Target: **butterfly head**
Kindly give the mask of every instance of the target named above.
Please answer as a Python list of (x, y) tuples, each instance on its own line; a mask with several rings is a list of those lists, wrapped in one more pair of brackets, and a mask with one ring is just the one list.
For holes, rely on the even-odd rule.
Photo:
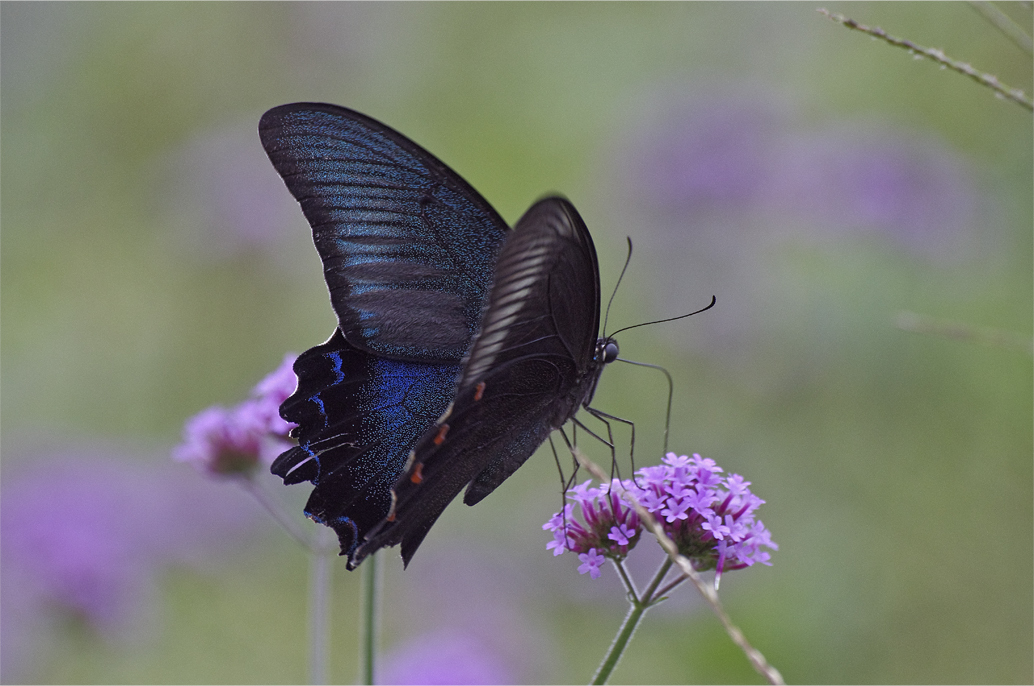
[(598, 364), (603, 365), (613, 362), (619, 356), (619, 348), (616, 340), (610, 337), (604, 337), (597, 340), (594, 359)]

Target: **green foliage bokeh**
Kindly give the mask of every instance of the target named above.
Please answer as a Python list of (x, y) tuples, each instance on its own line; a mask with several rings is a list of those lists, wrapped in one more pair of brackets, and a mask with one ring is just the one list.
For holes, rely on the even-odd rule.
[[(623, 336), (622, 355), (667, 366), (677, 381), (671, 448), (704, 454), (748, 479), (767, 503), (759, 513), (780, 546), (772, 565), (726, 575), (722, 598), (749, 638), (790, 682), (1031, 682), (1032, 667), (1032, 373), (1029, 353), (899, 330), (893, 322), (902, 309), (1029, 336), (1032, 325), (1032, 139), (1030, 114), (960, 76), (831, 23), (810, 4), (786, 3), (423, 3), (297, 4), (261, 3), (2, 4), (2, 425), (4, 466), (32, 458), (36, 436), (61, 436), (70, 443), (110, 440), (165, 450), (176, 443), (184, 419), (209, 404), (235, 402), (289, 350), (301, 351), (324, 340), (334, 326), (319, 267), (301, 212), (285, 212), (282, 237), (215, 250), (206, 241), (225, 228), (200, 211), (198, 193), (220, 192), (191, 182), (190, 153), (218, 133), (254, 143), (254, 178), (272, 175), (254, 131), (263, 110), (302, 99), (342, 104), (383, 120), (434, 152), (464, 176), (511, 222), (545, 192), (562, 191), (582, 210), (599, 250), (604, 292), (610, 294), (631, 235), (637, 252), (610, 316), (619, 325), (690, 311), (717, 294), (717, 312)], [(665, 284), (714, 260), (688, 224), (678, 244), (696, 248), (657, 263), (667, 244), (643, 206), (622, 207), (626, 160), (637, 155), (637, 126), (667, 96), (692, 101), (727, 91), (761, 95), (788, 108), (792, 126), (848, 131), (875, 121), (933, 139), (964, 161), (982, 208), (967, 249), (947, 260), (926, 259), (877, 240), (800, 238), (786, 217), (741, 217), (760, 235), (777, 225), (790, 237), (757, 254), (766, 279), (665, 299)], [(35, 671), (17, 678), (37, 682), (295, 682), (305, 679), (305, 558), (270, 529), (211, 568), (168, 570), (159, 588), (160, 623), (131, 646), (96, 637), (87, 626), (70, 623), (42, 644)], [(621, 621), (624, 600), (586, 591), (569, 556), (553, 560), (540, 526), (560, 504), (553, 459), (544, 451), (473, 512), (457, 503), (447, 511), (406, 573), (394, 554), (386, 555), (384, 651), (450, 617), (476, 630), (483, 604), (450, 594), (448, 609), (434, 605), (439, 583), (481, 556), (506, 569), (510, 599), (536, 637), (535, 666), (516, 678), (561, 683), (586, 682)], [(681, 608), (649, 614), (613, 679), (615, 683), (749, 682), (758, 678), (703, 607), (687, 600)], [(829, 8), (946, 52), (1031, 92), (1031, 60), (963, 3), (832, 4)], [(604, 375), (595, 405), (637, 422), (640, 461), (658, 461), (665, 388), (651, 373), (614, 366)], [(348, 683), (356, 672), (357, 578), (338, 564), (335, 573), (332, 679)], [(700, 341), (728, 304), (756, 298), (759, 287), (773, 288), (734, 357), (724, 357)]]

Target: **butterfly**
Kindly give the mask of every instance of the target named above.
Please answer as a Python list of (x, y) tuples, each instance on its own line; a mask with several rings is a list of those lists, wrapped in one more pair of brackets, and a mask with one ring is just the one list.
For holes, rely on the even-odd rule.
[(270, 470), (287, 484), (309, 481), (315, 486), (304, 509), (308, 517), (334, 529), (350, 570), (379, 548), (400, 544), (405, 566), (446, 506), (465, 488), (464, 503), (474, 505), (497, 488), (551, 435), (591, 401), (603, 366), (617, 358), (619, 348), (613, 338), (599, 337), (600, 289), (596, 251), (584, 222), (569, 200), (554, 196), (537, 201), (511, 229), (474, 188), (432, 154), (388, 126), (355, 111), (329, 104), (299, 103), (272, 108), (262, 116), (258, 130), (264, 149), (310, 224), (338, 325), (328, 341), (301, 354), (294, 365), (299, 386), (280, 408), (281, 417), (298, 425), (291, 434), (299, 443), (276, 458)]

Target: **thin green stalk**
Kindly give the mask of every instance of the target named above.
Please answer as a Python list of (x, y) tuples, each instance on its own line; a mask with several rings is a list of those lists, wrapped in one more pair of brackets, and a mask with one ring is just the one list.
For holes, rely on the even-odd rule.
[(1032, 38), (1010, 17), (989, 2), (979, 1), (972, 1), (968, 3), (986, 19), (1025, 52), (1029, 55), (1034, 54), (1034, 45), (1032, 45)]
[(923, 47), (908, 40), (889, 35), (880, 27), (869, 27), (843, 15), (820, 8), (816, 10), (831, 20), (848, 28), (862, 32), (894, 46), (909, 50), (917, 58), (927, 58), (947, 68), (967, 76), (978, 83), (992, 89), (1001, 97), (1015, 102), (1030, 111), (1034, 111), (1034, 101), (1027, 97), (1023, 90), (1013, 88), (1001, 82), (996, 76), (978, 71), (969, 64), (948, 57), (943, 50)]
[(1029, 354), (1034, 354), (1034, 343), (1029, 336), (996, 328), (982, 327), (962, 322), (935, 318), (930, 316), (902, 310), (896, 317), (896, 324), (898, 328), (916, 333), (936, 335), (959, 340), (976, 342), (1008, 349), (1021, 350)]
[(643, 596), (637, 595), (631, 582), (620, 563), (615, 562), (620, 575), (628, 590), (631, 605), (628, 613), (591, 683), (596, 684), (605, 684), (612, 672), (619, 662), (629, 642), (647, 610), (658, 602), (659, 596), (655, 596), (655, 592), (672, 566), (671, 558), (665, 558)]
[(630, 599), (639, 599), (638, 591), (635, 586), (634, 582), (628, 573), (623, 564), (615, 562), (614, 565), (618, 572), (619, 576), (626, 588)]
[(308, 612), (309, 622), (309, 648), (308, 671), (309, 682), (313, 684), (327, 684), (328, 672), (331, 590), (331, 562), (335, 548), (333, 530), (320, 525), (311, 537), (301, 528), (284, 508), (281, 502), (266, 491), (261, 481), (251, 474), (239, 479), (240, 484), (257, 499), (260, 503), (287, 532), (291, 537), (309, 551), (310, 563)]
[(299, 527), (291, 515), (284, 508), (281, 502), (271, 495), (264, 487), (259, 479), (251, 474), (239, 479), (239, 483), (258, 500), (260, 504), (287, 532), (290, 536), (307, 549), (313, 550), (313, 542), (304, 530)]
[(309, 684), (328, 684), (328, 670), (331, 594), (331, 562), (333, 555), (333, 530), (320, 526), (310, 557), (310, 583), (309, 606), (310, 633), (309, 640)]
[(688, 577), (684, 575), (680, 575), (656, 593), (656, 596), (661, 597), (667, 595), (679, 585), (688, 579)]
[(360, 666), (359, 683), (370, 686), (374, 684), (379, 605), (379, 589), (380, 583), (379, 556), (375, 553), (368, 556), (363, 565), (361, 572), (361, 591)]

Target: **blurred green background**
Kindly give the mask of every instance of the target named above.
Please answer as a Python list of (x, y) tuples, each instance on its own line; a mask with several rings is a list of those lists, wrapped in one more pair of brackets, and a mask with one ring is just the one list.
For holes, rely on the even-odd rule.
[[(731, 616), (789, 682), (1031, 683), (1032, 668), (1032, 366), (1028, 351), (904, 331), (894, 325), (902, 310), (1030, 337), (1032, 326), (1032, 130), (1030, 113), (955, 73), (834, 24), (806, 4), (4, 3), (0, 9), (2, 200), (3, 681), (41, 682), (297, 682), (305, 679), (307, 558), (233, 484), (211, 484), (167, 457), (186, 418), (209, 404), (234, 404), (290, 350), (299, 352), (326, 339), (334, 322), (305, 220), (263, 154), (255, 129), (262, 111), (303, 99), (341, 104), (381, 119), (429, 149), (471, 182), (511, 223), (541, 194), (561, 191), (579, 207), (596, 241), (605, 293), (613, 288), (631, 235), (636, 252), (610, 314), (611, 329), (697, 309), (716, 294), (718, 307), (702, 315), (621, 335), (622, 356), (667, 366), (676, 380), (672, 449), (700, 453), (747, 478), (767, 504), (758, 512), (780, 546), (772, 565), (726, 574), (721, 591)], [(541, 525), (560, 505), (555, 465), (542, 451), (475, 511), (454, 503), (404, 573), (394, 550), (386, 554), (381, 677), (403, 683), (459, 683), (454, 662), (483, 682), (576, 683), (588, 680), (626, 611), (612, 568), (598, 582), (577, 575), (574, 556), (551, 557)], [(761, 681), (688, 587), (648, 616), (612, 680), (616, 683), (751, 683)], [(961, 59), (1031, 93), (1031, 59), (964, 3), (831, 4), (826, 7)], [(613, 364), (604, 375), (594, 405), (636, 422), (639, 461), (658, 462), (666, 387), (656, 373)], [(350, 683), (357, 673), (357, 577), (338, 563), (335, 572), (331, 679)], [(299, 513), (309, 486), (285, 488), (269, 475), (267, 486)], [(658, 559), (646, 540), (631, 558), (642, 579)], [(1030, 32), (1031, 12), (1014, 3), (1002, 8)]]

